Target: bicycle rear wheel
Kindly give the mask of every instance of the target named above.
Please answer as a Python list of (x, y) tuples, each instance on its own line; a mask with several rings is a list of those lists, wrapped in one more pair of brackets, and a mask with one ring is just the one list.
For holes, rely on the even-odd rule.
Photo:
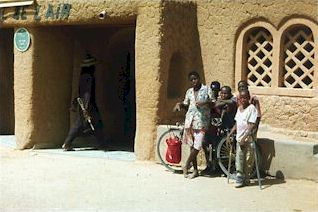
[(171, 136), (175, 136), (179, 138), (181, 142), (182, 136), (182, 130), (178, 128), (172, 128), (170, 129), (169, 129), (162, 134), (158, 140), (157, 145), (157, 154), (158, 158), (162, 164), (163, 165), (170, 171), (174, 172), (175, 173), (182, 173), (182, 166), (183, 162), (182, 158), (186, 158), (182, 156), (185, 148), (184, 149), (184, 144), (182, 144), (181, 149), (181, 160), (179, 164), (170, 163), (167, 161), (165, 156), (168, 146), (166, 142), (166, 138), (167, 139)]

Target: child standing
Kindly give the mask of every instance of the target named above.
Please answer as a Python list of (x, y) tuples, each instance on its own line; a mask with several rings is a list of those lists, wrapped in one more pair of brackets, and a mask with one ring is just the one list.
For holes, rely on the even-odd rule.
[[(257, 118), (256, 127), (254, 131), (256, 137), (259, 125), (261, 118), (261, 109), (259, 99), (254, 95), (250, 95), (250, 98), (249, 103), (254, 105), (256, 107), (257, 111)], [(238, 90), (239, 92), (243, 90), (247, 90), (248, 92), (248, 86), (247, 82), (242, 80), (238, 84)], [(240, 99), (238, 95), (237, 97), (237, 102), (239, 106), (240, 103)]]
[(252, 145), (253, 145), (252, 139), (257, 139), (253, 136), (253, 132), (256, 126), (257, 118), (258, 113), (256, 107), (252, 104), (250, 104), (250, 95), (248, 90), (241, 90), (239, 93), (240, 103), (239, 107), (235, 116), (236, 123), (228, 135), (228, 139), (236, 130), (236, 138), (237, 142), (236, 151), (236, 161), (235, 165), (236, 165), (237, 176), (236, 183), (237, 183), (236, 188), (244, 187), (248, 183), (250, 178), (249, 174), (251, 170), (249, 164), (252, 164), (251, 161), (246, 161), (252, 159), (253, 151)]

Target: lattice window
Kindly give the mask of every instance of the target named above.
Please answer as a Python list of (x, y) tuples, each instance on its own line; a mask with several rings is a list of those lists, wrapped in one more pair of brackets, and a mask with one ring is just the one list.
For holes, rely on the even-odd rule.
[(262, 28), (257, 28), (247, 35), (247, 44), (246, 48), (247, 52), (247, 81), (249, 85), (254, 86), (271, 87), (272, 73), (273, 47), (273, 40), (272, 36), (266, 29)]
[(295, 88), (313, 88), (314, 74), (314, 56), (315, 48), (312, 31), (308, 28), (303, 26), (304, 27), (296, 27), (291, 29), (285, 33), (284, 42), (284, 56), (283, 79), (283, 83), (284, 87)]

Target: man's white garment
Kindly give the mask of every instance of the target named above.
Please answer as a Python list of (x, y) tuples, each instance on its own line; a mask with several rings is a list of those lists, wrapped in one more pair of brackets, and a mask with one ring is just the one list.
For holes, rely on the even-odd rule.
[(241, 111), (239, 107), (237, 110), (237, 112), (235, 118), (237, 126), (237, 130), (236, 139), (239, 143), (243, 137), (248, 128), (248, 123), (256, 123), (257, 115), (258, 115), (256, 107), (252, 104), (249, 105), (249, 106)]

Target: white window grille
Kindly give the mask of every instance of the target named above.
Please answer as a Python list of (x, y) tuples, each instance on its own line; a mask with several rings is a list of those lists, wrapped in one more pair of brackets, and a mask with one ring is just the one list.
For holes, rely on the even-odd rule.
[(272, 71), (273, 49), (273, 38), (271, 34), (266, 29), (262, 28), (256, 28), (250, 32), (247, 36), (246, 40), (247, 62), (247, 81), (249, 85), (254, 86), (270, 87), (272, 79)]
[(293, 18), (288, 20), (278, 28), (267, 22), (259, 21), (249, 24), (243, 28), (238, 36), (236, 44), (235, 79), (235, 85), (241, 80), (246, 80), (250, 86), (250, 91), (256, 94), (269, 95), (308, 97), (318, 97), (318, 28), (318, 24), (308, 19), (300, 18)]
[(290, 88), (304, 88), (311, 89), (313, 88), (314, 74), (314, 59), (315, 48), (312, 31), (308, 27), (302, 26), (304, 27), (295, 27), (289, 30), (285, 33), (284, 42), (284, 56), (283, 79), (283, 86)]

